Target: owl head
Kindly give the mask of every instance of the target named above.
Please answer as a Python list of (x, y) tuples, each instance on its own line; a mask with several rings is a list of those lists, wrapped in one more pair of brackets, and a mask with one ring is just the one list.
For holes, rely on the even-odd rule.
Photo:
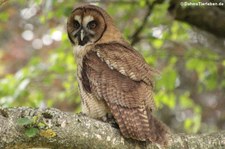
[(105, 41), (109, 36), (111, 39), (116, 35), (112, 35), (117, 33), (118, 36), (119, 32), (115, 27), (113, 24), (112, 18), (101, 8), (94, 5), (91, 5), (87, 4), (85, 5), (81, 5), (75, 8), (72, 12), (68, 19), (67, 24), (67, 31), (70, 42), (74, 45), (78, 45), (83, 46), (90, 43), (95, 43), (101, 41), (99, 40), (103, 40), (102, 38), (104, 35)]

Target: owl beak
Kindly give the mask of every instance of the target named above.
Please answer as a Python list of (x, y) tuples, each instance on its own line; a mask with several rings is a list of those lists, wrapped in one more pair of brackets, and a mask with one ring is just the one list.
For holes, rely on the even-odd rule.
[(80, 40), (83, 41), (84, 37), (84, 31), (85, 30), (81, 29), (80, 34)]
[(82, 28), (81, 28), (78, 34), (78, 44), (83, 46), (84, 45), (89, 42), (89, 37), (87, 35), (86, 31)]

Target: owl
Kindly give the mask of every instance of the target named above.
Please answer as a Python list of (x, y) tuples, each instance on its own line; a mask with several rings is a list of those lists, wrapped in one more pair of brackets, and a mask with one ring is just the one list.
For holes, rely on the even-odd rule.
[(99, 120), (109, 114), (113, 116), (121, 132), (124, 137), (142, 141), (148, 141), (164, 145), (167, 144), (167, 139), (169, 131), (164, 124), (153, 116), (152, 112), (155, 108), (153, 96), (153, 78), (156, 72), (156, 71), (149, 66), (141, 55), (123, 38), (121, 33), (114, 24), (112, 18), (108, 15), (106, 11), (101, 8), (94, 5), (85, 4), (76, 7), (68, 18), (67, 25), (67, 31), (69, 40), (72, 44), (77, 65), (77, 77), (81, 99), (82, 112), (88, 116)]

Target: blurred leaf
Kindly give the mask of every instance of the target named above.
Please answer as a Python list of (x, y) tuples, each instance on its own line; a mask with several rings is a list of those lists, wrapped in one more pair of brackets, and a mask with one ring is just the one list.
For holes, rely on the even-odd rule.
[(143, 7), (146, 5), (146, 1), (144, 0), (139, 0), (139, 4), (142, 8)]
[(155, 46), (154, 47), (158, 49), (159, 47), (160, 49), (163, 44), (163, 41), (161, 40), (155, 40), (151, 43)]
[(36, 128), (29, 128), (25, 130), (25, 135), (31, 138), (32, 137), (36, 136), (38, 134), (39, 130)]
[(168, 23), (169, 19), (169, 17), (167, 17), (167, 9), (169, 6), (168, 0), (167, 2), (165, 2), (159, 5), (155, 5), (154, 9), (154, 13), (152, 13), (150, 18), (149, 18), (152, 25), (155, 26), (162, 25)]
[(169, 65), (165, 68), (164, 69), (161, 75), (161, 76), (160, 80), (157, 80), (157, 85), (155, 85), (159, 88), (163, 87), (164, 88), (167, 90), (171, 90), (175, 89), (175, 86), (177, 75), (176, 71), (173, 69), (174, 65), (176, 62), (177, 61), (175, 57), (174, 57), (170, 59)]
[(182, 94), (179, 98), (179, 100), (181, 107), (186, 108), (194, 107), (194, 104), (192, 100), (189, 96), (190, 96), (190, 93), (188, 92), (186, 92)]
[(184, 126), (186, 130), (190, 130), (191, 126), (192, 128), (193, 121), (190, 119), (186, 119), (184, 123)]
[(33, 123), (31, 119), (27, 118), (19, 118), (17, 121), (17, 123), (18, 125), (23, 126), (28, 125)]
[(225, 60), (223, 60), (222, 63), (223, 66), (225, 66)]
[(9, 14), (5, 13), (0, 13), (0, 22), (4, 22), (8, 21), (9, 17)]
[(163, 104), (167, 106), (172, 109), (175, 107), (175, 103), (176, 99), (175, 95), (172, 93), (161, 91), (159, 91), (155, 96), (156, 106), (158, 107), (162, 106), (160, 105)]

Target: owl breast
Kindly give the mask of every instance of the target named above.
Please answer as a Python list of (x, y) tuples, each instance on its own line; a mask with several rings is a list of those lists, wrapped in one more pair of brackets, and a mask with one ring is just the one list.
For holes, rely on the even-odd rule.
[(75, 46), (74, 49), (74, 54), (77, 64), (77, 77), (78, 83), (81, 99), (81, 108), (82, 112), (90, 117), (95, 118), (100, 118), (104, 116), (108, 113), (110, 113), (109, 110), (109, 109), (106, 104), (105, 101), (102, 100), (97, 98), (96, 96), (92, 94), (90, 90), (86, 89), (88, 88), (83, 85), (88, 83), (86, 78), (81, 73), (85, 71), (83, 65), (83, 58), (87, 52), (91, 50), (92, 46), (91, 45), (87, 45), (85, 46)]

